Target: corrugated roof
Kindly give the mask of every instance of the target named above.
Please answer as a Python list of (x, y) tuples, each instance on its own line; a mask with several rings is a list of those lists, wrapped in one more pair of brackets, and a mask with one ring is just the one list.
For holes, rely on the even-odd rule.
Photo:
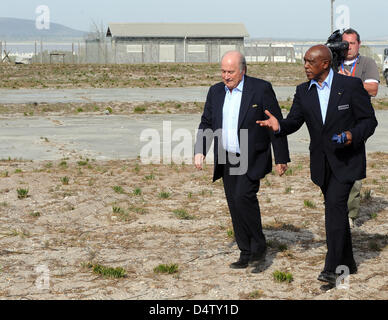
[(244, 24), (240, 23), (110, 23), (108, 27), (107, 36), (118, 37), (177, 37), (181, 38), (188, 37), (198, 37), (217, 38), (222, 37), (226, 38), (245, 37), (249, 37), (249, 35)]

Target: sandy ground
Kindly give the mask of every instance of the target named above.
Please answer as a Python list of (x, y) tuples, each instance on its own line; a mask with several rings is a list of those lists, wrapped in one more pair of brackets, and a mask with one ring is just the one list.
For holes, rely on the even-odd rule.
[[(326, 249), (325, 240), (323, 199), (319, 189), (309, 179), (309, 158), (301, 155), (292, 155), (291, 170), (283, 178), (270, 173), (262, 182), (259, 197), (265, 234), (269, 248), (267, 257), (261, 273), (253, 274), (250, 268), (243, 270), (231, 270), (228, 265), (238, 258), (239, 252), (233, 240), (231, 224), (221, 182), (211, 183), (212, 166), (208, 165), (204, 171), (195, 171), (191, 165), (180, 164), (166, 165), (142, 165), (139, 160), (123, 161), (96, 161), (92, 159), (71, 158), (58, 161), (0, 161), (0, 299), (255, 299), (388, 299), (388, 173), (388, 153), (374, 153), (368, 155), (368, 176), (363, 183), (361, 215), (352, 231), (355, 258), (360, 272), (351, 276), (348, 289), (325, 290), (316, 279), (323, 266)], [(126, 274), (125, 278), (108, 278), (93, 272), (91, 265), (124, 268)], [(154, 273), (154, 268), (161, 264), (178, 264), (178, 272), (171, 274)], [(279, 283), (274, 280), (273, 271), (291, 272), (294, 281)], [(27, 198), (18, 198), (18, 189), (28, 189)], [(187, 214), (189, 219), (178, 218), (176, 209)]]
[[(252, 269), (232, 270), (228, 265), (238, 259), (239, 251), (234, 241), (231, 222), (221, 182), (211, 183), (212, 164), (203, 171), (196, 171), (190, 164), (142, 165), (139, 160), (96, 160), (80, 151), (69, 152), (68, 158), (48, 161), (17, 161), (3, 153), (0, 162), (0, 299), (125, 299), (140, 300), (183, 299), (388, 299), (388, 153), (369, 153), (368, 158), (368, 176), (363, 185), (361, 214), (352, 232), (355, 257), (359, 272), (351, 277), (347, 289), (327, 289), (316, 279), (323, 267), (325, 252), (324, 207), (321, 192), (310, 180), (308, 156), (292, 155), (291, 169), (284, 178), (271, 174), (262, 180), (259, 197), (265, 234), (269, 250), (261, 273), (253, 274)], [(182, 97), (178, 87), (197, 86), (207, 87), (219, 80), (219, 65), (187, 65), (75, 66), (44, 65), (14, 66), (2, 64), (0, 68), (3, 76), (0, 82), (2, 93), (10, 90), (11, 100), (1, 101), (0, 114), (6, 121), (22, 117), (30, 120), (44, 115), (56, 126), (61, 126), (63, 119), (51, 116), (104, 114), (109, 106), (114, 115), (167, 113), (195, 115), (201, 113), (204, 90), (194, 92), (196, 97), (173, 98), (169, 95), (160, 102), (160, 92), (147, 97), (136, 88), (175, 89)], [(250, 74), (271, 81), (274, 86), (293, 86), (306, 80), (301, 65), (273, 64), (251, 64)], [(123, 278), (107, 277), (97, 272), (97, 267), (118, 268), (126, 274)], [(273, 275), (275, 271), (289, 272), (293, 278), (293, 282), (275, 282)], [(59, 147), (54, 138), (40, 134), (38, 145)], [(154, 270), (161, 264), (175, 265), (177, 269), (171, 274), (158, 273)], [(118, 88), (103, 98), (100, 91), (91, 91), (92, 98), (85, 95), (88, 88)], [(142, 99), (136, 101), (127, 91), (131, 86)], [(80, 88), (71, 98), (60, 90)], [(49, 101), (48, 90), (55, 90), (59, 98)], [(379, 102), (382, 109), (388, 108), (385, 94)], [(18, 133), (22, 142), (28, 140), (21, 129)], [(46, 89), (42, 91), (25, 92), (31, 89)], [(128, 97), (118, 99), (119, 92)], [(22, 197), (23, 189), (28, 195)]]

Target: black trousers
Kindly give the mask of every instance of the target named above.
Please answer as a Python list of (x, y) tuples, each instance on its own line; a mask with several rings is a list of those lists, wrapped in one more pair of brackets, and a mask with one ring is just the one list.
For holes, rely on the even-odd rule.
[(249, 178), (246, 174), (240, 175), (235, 175), (231, 174), (230, 169), (237, 166), (229, 163), (229, 153), (227, 153), (226, 162), (223, 171), (223, 180), (225, 193), (232, 220), (235, 237), (238, 246), (241, 252), (239, 257), (247, 261), (252, 254), (261, 254), (266, 248), (266, 244), (265, 237), (262, 231), (262, 227), (259, 204), (257, 197), (260, 185), (260, 180), (254, 181)]
[(327, 160), (326, 159), (325, 172), (325, 183), (321, 188), (325, 201), (325, 225), (326, 233), (327, 255), (326, 255), (324, 271), (335, 272), (337, 267), (341, 265), (347, 266), (351, 272), (356, 271), (356, 264), (353, 255), (351, 235), (348, 214), (349, 213), (347, 203), (350, 191), (354, 183), (342, 183), (337, 180), (331, 169)]

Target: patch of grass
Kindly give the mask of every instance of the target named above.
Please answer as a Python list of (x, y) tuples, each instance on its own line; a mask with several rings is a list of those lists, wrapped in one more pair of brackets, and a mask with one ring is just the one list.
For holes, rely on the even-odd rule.
[(284, 282), (291, 283), (293, 280), (293, 275), (291, 273), (279, 271), (280, 270), (277, 270), (273, 272), (273, 277), (276, 282)]
[(18, 188), (17, 191), (18, 197), (19, 199), (23, 199), (28, 197), (29, 189)]
[(113, 206), (112, 209), (113, 213), (123, 213), (124, 211), (121, 207), (115, 206)]
[(70, 178), (66, 176), (64, 177), (63, 178), (62, 176), (61, 181), (63, 185), (68, 185), (69, 183)]
[(234, 230), (232, 229), (228, 229), (227, 232), (227, 237), (230, 238), (234, 238)]
[(146, 175), (145, 178), (145, 180), (154, 180), (155, 178), (154, 174), (152, 172), (150, 175)]
[[(45, 164), (44, 167), (48, 169), (53, 167), (53, 163), (51, 162), (49, 162)], [(47, 139), (46, 137), (45, 139)]]
[(80, 166), (86, 166), (88, 164), (88, 160), (84, 161), (86, 160), (81, 160), (76, 163)]
[(134, 112), (137, 113), (142, 113), (146, 111), (146, 108), (144, 107), (138, 106), (134, 108)]
[(158, 273), (156, 274), (162, 273), (173, 274), (178, 272), (179, 271), (179, 267), (178, 264), (161, 264), (154, 268), (154, 273)]
[(112, 188), (115, 192), (119, 194), (123, 194), (124, 193), (124, 189), (120, 186), (113, 186)]
[(309, 200), (304, 200), (304, 205), (305, 207), (313, 209), (316, 208), (316, 205), (313, 201)]
[(113, 268), (114, 267), (109, 267), (98, 264), (93, 264), (89, 263), (85, 266), (93, 270), (93, 273), (103, 276), (105, 278), (125, 278), (126, 276), (126, 272), (124, 268), (119, 267)]
[(195, 216), (188, 214), (186, 210), (184, 209), (177, 209), (173, 211), (173, 212), (177, 218), (184, 220), (194, 220), (195, 218)]
[(159, 193), (159, 197), (163, 199), (166, 199), (170, 197), (172, 195), (168, 192), (163, 191)]
[(135, 188), (133, 194), (137, 196), (141, 195), (142, 194), (142, 190), (139, 188)]
[(67, 168), (68, 167), (67, 162), (63, 160), (63, 162), (62, 160), (59, 164), (59, 166), (63, 168)]
[(255, 290), (251, 292), (250, 292), (247, 297), (249, 299), (258, 299), (262, 297), (264, 293), (263, 290)]

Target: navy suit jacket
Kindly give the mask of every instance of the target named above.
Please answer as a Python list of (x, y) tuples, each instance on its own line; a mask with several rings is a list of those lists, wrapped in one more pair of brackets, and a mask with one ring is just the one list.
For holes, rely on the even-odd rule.
[[(370, 98), (360, 79), (346, 76), (334, 72), (333, 79), (325, 122), (323, 125), (317, 89), (314, 85), (309, 89), (310, 81), (302, 84), (297, 87), (292, 107), (286, 119), (280, 121), (280, 136), (290, 134), (296, 131), (306, 122), (310, 137), (310, 160), (311, 178), (314, 183), (321, 187), (324, 185), (325, 161), (329, 163), (331, 169), (336, 178), (343, 183), (351, 183), (366, 177), (366, 165), (365, 142), (374, 132), (377, 122)], [(339, 146), (331, 141), (332, 135), (341, 133), (349, 130), (352, 134), (352, 144), (348, 146)]]
[[(261, 179), (268, 173), (272, 171), (271, 141), (273, 146), (275, 161), (278, 164), (285, 164), (290, 161), (289, 156), (287, 137), (275, 137), (274, 134), (267, 129), (259, 126), (255, 121), (268, 119), (263, 110), (267, 109), (275, 116), (279, 119), (283, 119), (273, 88), (269, 82), (259, 79), (251, 77), (245, 75), (244, 84), (240, 108), (238, 124), (238, 137), (239, 137), (241, 157), (247, 157), (247, 174), (250, 179), (255, 180)], [(222, 147), (222, 141), (218, 135), (208, 134), (202, 134), (206, 129), (208, 133), (213, 133), (219, 129), (222, 129), (223, 117), (223, 107), (226, 94), (224, 83), (221, 82), (210, 87), (199, 127), (195, 148), (195, 154), (200, 153), (206, 155), (210, 148), (210, 145), (214, 138), (214, 167), (213, 182), (222, 177), (223, 173), (222, 167), (219, 160), (219, 143)], [(240, 134), (240, 129), (247, 129), (248, 142), (246, 146), (241, 143)]]

